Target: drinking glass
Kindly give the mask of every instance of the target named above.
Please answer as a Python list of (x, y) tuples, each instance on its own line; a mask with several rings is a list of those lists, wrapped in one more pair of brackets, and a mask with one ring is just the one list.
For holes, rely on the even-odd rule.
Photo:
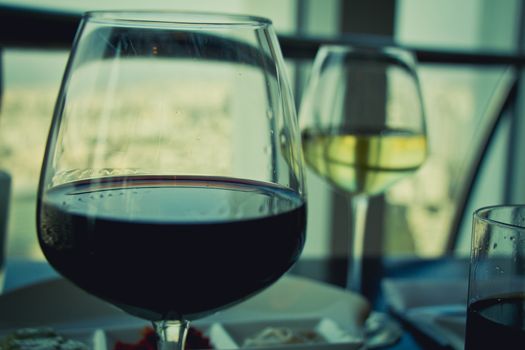
[(302, 102), (299, 116), (302, 132), (303, 149), (307, 165), (337, 189), (351, 195), (353, 229), (350, 265), (348, 270), (347, 287), (355, 291), (362, 291), (362, 258), (368, 201), (369, 197), (383, 192), (397, 181), (415, 172), (425, 162), (427, 147), (423, 106), (419, 83), (415, 68), (415, 59), (408, 51), (391, 47), (375, 47), (323, 46), (319, 51), (314, 62), (311, 77)]
[(305, 191), (300, 136), (292, 97), (277, 39), (269, 20), (255, 17), (172, 12), (92, 12), (84, 15), (74, 42), (54, 113), (40, 179), (37, 216), (39, 241), (46, 258), (55, 269), (82, 289), (134, 315), (152, 321), (162, 349), (183, 349), (189, 321), (204, 316), (242, 301), (274, 283), (299, 258), (305, 239)]
[(507, 350), (522, 349), (525, 342), (525, 205), (503, 205), (482, 208), (474, 212), (469, 280), (466, 339), (465, 349), (492, 349), (503, 348)]

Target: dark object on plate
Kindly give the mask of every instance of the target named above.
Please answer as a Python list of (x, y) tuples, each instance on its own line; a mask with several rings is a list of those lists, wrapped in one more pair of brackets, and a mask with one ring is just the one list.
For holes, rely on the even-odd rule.
[[(145, 327), (142, 332), (142, 337), (137, 343), (131, 344), (126, 343), (119, 341), (115, 344), (114, 350), (157, 350), (157, 337), (153, 329), (149, 327)], [(190, 327), (188, 333), (186, 343), (186, 350), (195, 349), (213, 349), (209, 340), (203, 333), (194, 327)]]
[(89, 350), (89, 347), (81, 342), (66, 338), (49, 328), (25, 328), (13, 332), (1, 339), (0, 340), (0, 349), (3, 350), (82, 350)]

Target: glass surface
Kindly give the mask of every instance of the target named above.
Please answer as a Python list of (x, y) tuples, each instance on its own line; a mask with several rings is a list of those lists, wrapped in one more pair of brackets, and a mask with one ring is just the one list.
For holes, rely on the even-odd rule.
[(84, 15), (71, 53), (54, 113), (40, 179), (37, 215), (39, 244), (50, 264), (64, 276), (86, 291), (113, 304), (130, 313), (153, 322), (163, 349), (182, 349), (188, 322), (244, 300), (273, 283), (298, 259), (305, 241), (306, 205), (301, 147), (292, 95), (283, 68), (283, 60), (270, 20), (255, 17), (161, 12), (95, 12)]
[(525, 206), (495, 206), (479, 209), (474, 213), (469, 282), (466, 336), (465, 349), (492, 349), (505, 344), (505, 348), (510, 350), (521, 349), (525, 340), (525, 244)]
[(301, 105), (300, 118), (305, 159), (308, 166), (337, 189), (351, 195), (353, 227), (352, 262), (347, 283), (349, 288), (360, 290), (362, 281), (360, 261), (363, 247), (367, 202), (368, 197), (381, 193), (398, 181), (414, 173), (424, 163), (427, 153), (426, 131), (422, 101), (414, 60), (409, 52), (394, 48), (361, 48), (338, 46), (326, 46), (321, 48), (316, 58), (311, 78)]

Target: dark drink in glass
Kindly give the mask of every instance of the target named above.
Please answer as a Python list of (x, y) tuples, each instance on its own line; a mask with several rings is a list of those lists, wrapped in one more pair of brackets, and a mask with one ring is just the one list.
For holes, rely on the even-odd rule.
[(465, 349), (469, 350), (480, 349), (496, 349), (503, 348), (507, 350), (523, 349), (525, 344), (525, 295), (508, 295), (476, 301), (469, 306), (467, 312), (467, 323), (465, 345)]
[[(92, 179), (60, 185), (45, 195), (40, 210), (40, 243), (48, 261), (65, 276), (85, 290), (116, 305), (135, 315), (149, 319), (161, 319), (174, 314), (190, 319), (206, 315), (224, 307), (241, 301), (273, 283), (298, 259), (304, 243), (305, 223), (305, 203), (295, 192), (280, 186), (259, 182), (225, 178), (168, 176), (137, 176)], [(156, 288), (158, 281), (166, 279), (162, 289)]]

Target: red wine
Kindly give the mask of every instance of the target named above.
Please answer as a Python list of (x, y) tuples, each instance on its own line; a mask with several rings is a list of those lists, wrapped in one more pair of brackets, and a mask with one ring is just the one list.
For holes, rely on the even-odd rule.
[(468, 307), (467, 316), (466, 338), (465, 349), (468, 350), (499, 349), (511, 350), (524, 348), (525, 340), (525, 295), (511, 295), (482, 300), (474, 302)]
[(128, 312), (147, 319), (183, 317), (190, 319), (203, 316), (245, 299), (274, 282), (297, 260), (304, 245), (306, 220), (305, 203), (298, 194), (286, 188), (265, 183), (213, 177), (142, 176), (92, 179), (61, 185), (46, 192), (42, 197), (39, 212), (39, 241), (45, 256), (55, 269), (83, 289), (122, 308)]

